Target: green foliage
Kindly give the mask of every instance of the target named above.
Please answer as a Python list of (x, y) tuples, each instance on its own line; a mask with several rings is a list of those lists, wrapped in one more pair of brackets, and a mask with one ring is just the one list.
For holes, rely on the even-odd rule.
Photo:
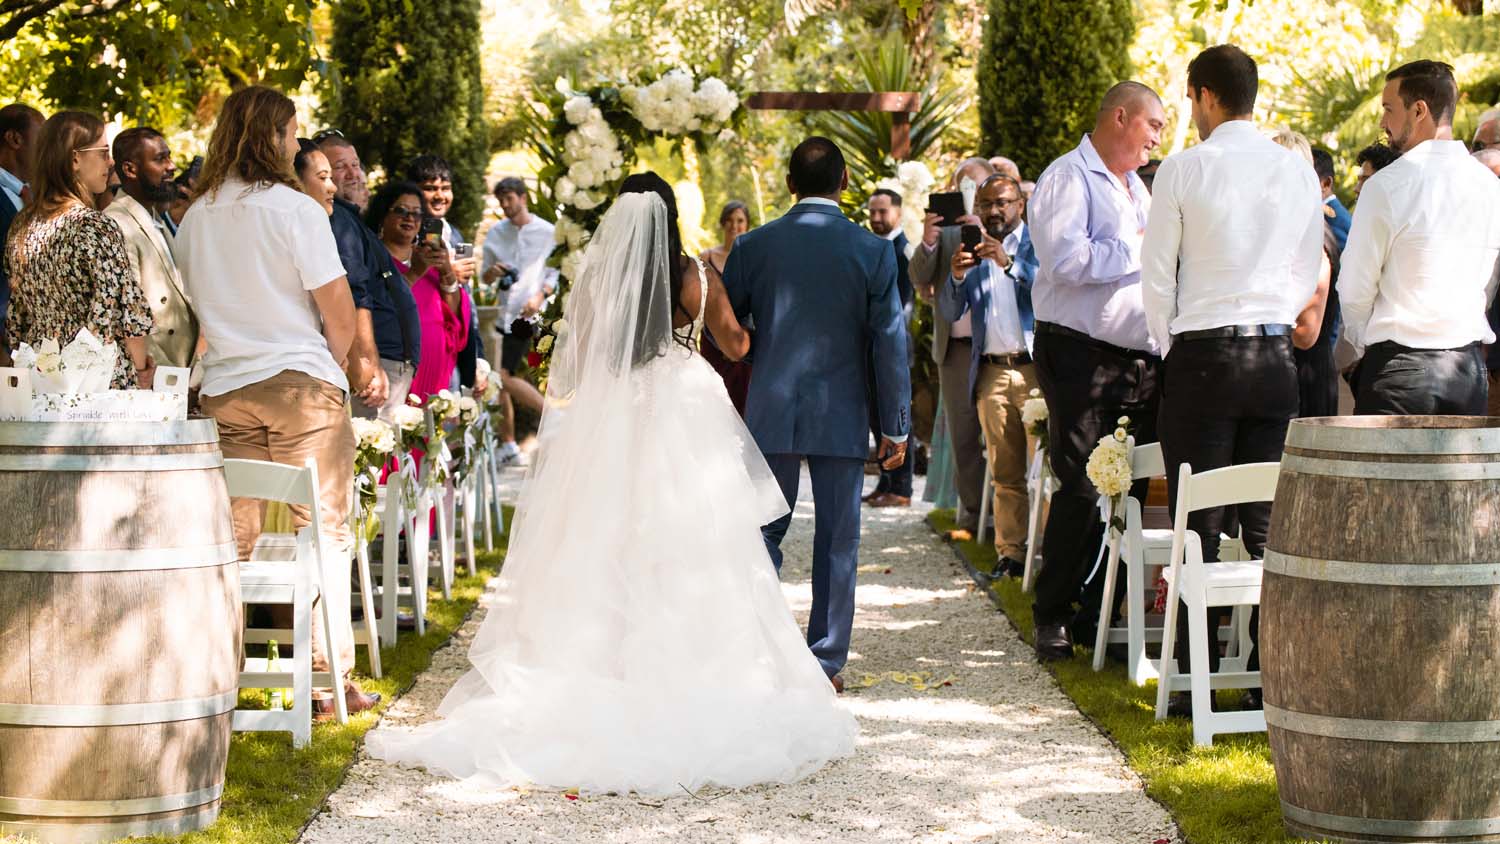
[(1455, 136), (1466, 140), (1474, 132), (1477, 115), (1500, 100), (1500, 55), (1494, 47), (1500, 43), (1500, 16), (1465, 16), (1441, 7), (1429, 13), (1419, 36), (1409, 46), (1391, 50), (1388, 60), (1353, 62), (1328, 67), (1323, 74), (1299, 79), (1280, 111), (1290, 122), (1310, 136), (1352, 154), (1364, 146), (1383, 137), (1379, 127), (1380, 109), (1379, 102), (1386, 72), (1417, 57), (1442, 61), (1454, 66), (1461, 97), (1454, 122)]
[(334, 7), (331, 55), (335, 84), (327, 109), (328, 125), (339, 127), (358, 148), (367, 167), (381, 167), (389, 177), (401, 176), (409, 159), (426, 152), (447, 158), (454, 170), (454, 204), (448, 218), (462, 230), (469, 230), (480, 220), (486, 194), (485, 171), (490, 153), (479, 50), (480, 0), (342, 0)]
[(316, 62), (315, 39), (311, 25), (316, 0), (152, 0), (148, 2), (16, 2), (0, 3), (0, 93), (7, 99), (31, 100), (50, 111), (72, 106), (124, 117), (125, 121), (172, 129), (195, 117), (210, 123), (217, 100), (234, 88), (259, 83), (295, 92)]
[[(1080, 646), (1072, 660), (1049, 664), (1060, 686), (1080, 710), (1119, 746), (1129, 764), (1145, 780), (1147, 793), (1170, 810), (1186, 840), (1199, 844), (1289, 844), (1292, 840), (1283, 827), (1268, 742), (1264, 734), (1219, 735), (1211, 748), (1194, 747), (1190, 721), (1183, 719), (1154, 720), (1156, 684), (1134, 687), (1121, 666), (1107, 662), (1103, 672), (1092, 671), (1091, 651)], [(1027, 643), (1033, 644), (1032, 596), (1022, 591), (1018, 578), (1003, 577), (993, 583), (987, 593)], [(970, 568), (986, 573), (994, 572), (996, 556), (992, 543), (966, 542), (957, 544), (959, 555)], [(941, 534), (955, 527), (952, 511), (934, 510), (928, 522)], [(1237, 691), (1220, 691), (1217, 705), (1222, 709), (1235, 707)]]
[(1093, 123), (1102, 94), (1114, 83), (1128, 79), (1131, 67), (1128, 52), (1135, 30), (1131, 0), (990, 0), (978, 75), (982, 152), (1010, 156), (1026, 176), (1034, 178), (1053, 160), (1073, 147)]
[[(911, 116), (910, 130), (911, 148), (908, 160), (920, 160), (937, 144), (957, 118), (968, 108), (969, 103), (962, 90), (956, 87), (940, 87), (937, 79), (922, 80), (914, 72), (910, 53), (898, 34), (891, 34), (874, 50), (861, 52), (855, 60), (859, 79), (840, 74), (836, 77), (838, 89), (852, 91), (894, 92), (917, 91), (922, 95), (920, 110)], [(843, 151), (850, 169), (852, 202), (861, 206), (878, 180), (895, 175), (896, 163), (891, 155), (892, 114), (879, 112), (828, 112), (818, 114), (818, 125)]]

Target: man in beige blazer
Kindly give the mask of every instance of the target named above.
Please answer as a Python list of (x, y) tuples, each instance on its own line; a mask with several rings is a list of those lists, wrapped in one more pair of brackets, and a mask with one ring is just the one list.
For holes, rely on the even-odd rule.
[(173, 226), (163, 211), (173, 198), (172, 183), (174, 168), (166, 141), (157, 130), (143, 127), (126, 130), (117, 136), (112, 147), (115, 165), (121, 184), (119, 193), (104, 212), (118, 224), (124, 236), (128, 257), (153, 312), (153, 329), (148, 341), (149, 351), (158, 366), (190, 367), (194, 361), (200, 332), (172, 253)]
[[(956, 483), (959, 500), (957, 527), (950, 538), (966, 541), (978, 533), (978, 520), (983, 494), (984, 457), (979, 416), (969, 387), (969, 369), (971, 358), (972, 329), (967, 314), (957, 323), (948, 323), (936, 310), (937, 289), (947, 280), (953, 255), (960, 246), (961, 232), (959, 226), (939, 227), (937, 215), (929, 215), (925, 221), (923, 241), (915, 247), (909, 262), (908, 272), (917, 295), (934, 305), (933, 359), (939, 365), (939, 382), (944, 415), (956, 464)], [(977, 186), (995, 173), (993, 166), (985, 158), (970, 158), (961, 163), (947, 188), (957, 192), (966, 176)], [(979, 219), (971, 215), (964, 222), (979, 225)]]

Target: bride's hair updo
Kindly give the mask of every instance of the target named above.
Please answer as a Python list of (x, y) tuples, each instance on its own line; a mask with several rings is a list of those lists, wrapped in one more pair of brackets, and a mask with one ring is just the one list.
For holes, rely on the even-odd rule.
[[(678, 208), (672, 188), (662, 177), (652, 171), (630, 175), (622, 183), (618, 194), (641, 193), (654, 193), (663, 200), (667, 211), (667, 233), (669, 256), (669, 280), (671, 307), (674, 317), (679, 312), (691, 319), (694, 315), (687, 312), (681, 302), (682, 278), (691, 260), (683, 249), (680, 229)], [(675, 341), (688, 348), (692, 349), (691, 340), (673, 332)], [(651, 283), (648, 278), (644, 283)]]

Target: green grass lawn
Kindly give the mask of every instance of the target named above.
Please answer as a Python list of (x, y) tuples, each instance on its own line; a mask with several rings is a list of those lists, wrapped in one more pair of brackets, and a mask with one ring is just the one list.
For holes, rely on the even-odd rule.
[[(1137, 688), (1128, 681), (1123, 665), (1110, 661), (1096, 674), (1091, 667), (1092, 649), (1078, 647), (1072, 660), (1048, 664), (1065, 694), (1121, 748), (1128, 762), (1144, 779), (1148, 794), (1168, 808), (1190, 844), (1253, 844), (1296, 841), (1284, 832), (1267, 740), (1264, 734), (1217, 736), (1213, 748), (1193, 747), (1190, 721), (1175, 718), (1160, 722), (1154, 719), (1156, 683)], [(1001, 578), (990, 587), (990, 596), (1029, 645), (1033, 642), (1032, 596), (1022, 592), (1019, 578)], [(967, 542), (956, 545), (961, 555), (973, 568), (987, 574), (994, 572), (997, 552), (987, 543)], [(953, 512), (938, 510), (928, 518), (934, 529), (943, 534), (954, 527)]]
[[(173, 838), (155, 838), (138, 840), (184, 844), (290, 844), (331, 794), (342, 782), (364, 734), (376, 724), (380, 712), (399, 694), (412, 686), (418, 674), (429, 666), (433, 652), (449, 639), (475, 607), (487, 581), (499, 570), (504, 558), (506, 537), (499, 536), (494, 552), (478, 552), (479, 572), (473, 576), (463, 576), (466, 569), (462, 562), (448, 602), (434, 594), (429, 596), (426, 633), (402, 632), (394, 645), (381, 648), (383, 678), (371, 680), (363, 647), (358, 649), (357, 680), (364, 690), (380, 692), (384, 698), (377, 709), (349, 717), (349, 724), (315, 724), (311, 744), (298, 750), (292, 747), (290, 733), (238, 733), (232, 737), (222, 809), (219, 820), (209, 829)], [(506, 525), (510, 520), (510, 508), (506, 508)]]

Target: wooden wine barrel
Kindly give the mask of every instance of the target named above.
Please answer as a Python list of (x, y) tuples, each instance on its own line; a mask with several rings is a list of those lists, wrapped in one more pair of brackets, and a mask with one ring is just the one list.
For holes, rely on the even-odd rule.
[(0, 834), (30, 835), (48, 843), (109, 841), (128, 835), (175, 834), (208, 826), (218, 815), (238, 682), (241, 611), (234, 539), (216, 427), (211, 419), (170, 423), (0, 423), (0, 646)]
[(1266, 720), (1284, 819), (1293, 835), (1338, 841), (1500, 842), (1500, 418), (1392, 417), (1319, 418), (1293, 421), (1286, 443), (1265, 560), (1260, 639)]

